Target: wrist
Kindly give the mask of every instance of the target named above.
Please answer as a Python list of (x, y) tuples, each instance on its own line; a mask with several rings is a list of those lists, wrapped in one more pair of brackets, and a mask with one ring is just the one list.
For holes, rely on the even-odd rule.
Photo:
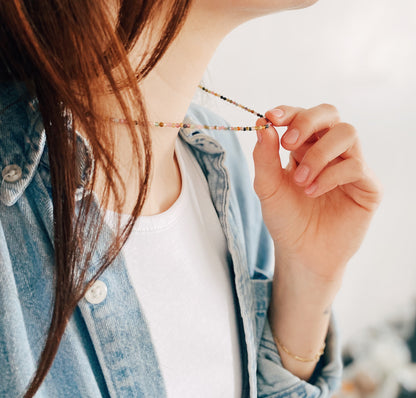
[(318, 319), (329, 319), (331, 314), (332, 306), (333, 302), (338, 291), (338, 286), (333, 286), (324, 288), (320, 285), (299, 283), (299, 281), (293, 282), (292, 278), (286, 279), (277, 277), (273, 284), (271, 309), (272, 307), (272, 317), (275, 323), (281, 325), (302, 324), (305, 330), (314, 325)]
[(272, 333), (284, 367), (304, 380), (308, 380), (319, 358), (322, 354), (330, 320), (332, 303), (338, 289), (333, 285), (322, 284), (313, 282), (299, 283), (293, 274), (278, 275), (273, 283), (272, 297), (268, 315)]
[(276, 271), (273, 283), (273, 289), (276, 293), (279, 300), (280, 301), (290, 302), (293, 307), (297, 303), (304, 308), (322, 307), (331, 305), (341, 287), (342, 279), (336, 279), (329, 281), (323, 281), (320, 279), (306, 273), (296, 272), (286, 272)]
[(316, 267), (311, 268), (309, 264), (306, 265), (300, 261), (293, 259), (283, 258), (282, 255), (277, 255), (276, 260), (273, 286), (275, 292), (279, 292), (279, 295), (293, 302), (293, 300), (299, 301), (308, 306), (317, 305), (322, 306), (324, 303), (331, 304), (341, 287), (345, 266), (333, 265), (324, 268), (331, 268), (336, 271), (324, 274), (315, 271)]

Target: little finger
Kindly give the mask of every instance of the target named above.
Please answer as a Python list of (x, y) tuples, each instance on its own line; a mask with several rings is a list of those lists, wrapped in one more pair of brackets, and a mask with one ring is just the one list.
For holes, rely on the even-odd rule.
[(316, 180), (305, 189), (306, 194), (311, 197), (318, 197), (334, 189), (339, 186), (355, 182), (364, 178), (365, 174), (365, 165), (359, 158), (348, 158), (326, 168), (322, 172), (316, 179)]

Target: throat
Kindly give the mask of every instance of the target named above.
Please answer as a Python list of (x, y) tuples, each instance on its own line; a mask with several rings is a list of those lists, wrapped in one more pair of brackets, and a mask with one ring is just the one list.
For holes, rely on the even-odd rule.
[[(157, 157), (153, 159), (153, 165), (149, 181), (149, 189), (143, 206), (140, 215), (147, 216), (157, 215), (166, 211), (174, 204), (179, 197), (182, 189), (182, 182), (181, 171), (175, 152), (169, 160), (165, 158), (162, 162)], [(120, 207), (115, 203), (114, 194), (109, 194), (108, 201), (104, 206), (104, 202), (105, 183), (106, 179), (104, 171), (99, 169), (97, 171), (97, 177), (94, 189), (103, 210), (108, 210), (112, 212), (119, 213), (126, 215), (131, 215), (136, 204), (139, 193), (139, 179), (137, 173), (132, 172), (131, 163), (127, 162), (118, 166), (119, 173), (122, 179), (122, 184), (116, 181), (116, 188), (124, 200), (124, 204)], [(125, 189), (121, 186), (124, 185)]]

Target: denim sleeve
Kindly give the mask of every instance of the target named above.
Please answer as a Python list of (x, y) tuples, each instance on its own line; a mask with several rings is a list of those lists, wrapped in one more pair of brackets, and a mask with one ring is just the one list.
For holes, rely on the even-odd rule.
[[(237, 199), (240, 212), (243, 235), (242, 239), (245, 243), (247, 265), (249, 270), (254, 298), (254, 307), (256, 322), (257, 378), (257, 393), (259, 398), (329, 398), (339, 388), (342, 372), (341, 349), (334, 314), (331, 314), (330, 323), (326, 340), (326, 348), (324, 353), (316, 367), (315, 371), (309, 382), (303, 381), (284, 368), (274, 341), (267, 315), (271, 297), (272, 283), (275, 265), (274, 260), (274, 244), (263, 221), (260, 203), (250, 183), (244, 157), (236, 139), (227, 147), (229, 155), (227, 165), (230, 175), (231, 185)], [(232, 135), (228, 135), (227, 140), (232, 141)]]
[(272, 280), (268, 280), (252, 280), (253, 290), (255, 297), (256, 334), (259, 336), (257, 360), (257, 392), (259, 398), (322, 398), (330, 397), (339, 387), (341, 381), (342, 369), (341, 352), (337, 329), (336, 320), (332, 312), (329, 327), (326, 339), (326, 347), (324, 353), (316, 367), (315, 372), (307, 383), (291, 373), (283, 367), (278, 350), (274, 341), (267, 315), (270, 299), (272, 284)]
[[(245, 157), (235, 134), (231, 132), (225, 134), (212, 130), (209, 134), (222, 145), (227, 155), (225, 164), (229, 173), (231, 189), (231, 200), (234, 204), (233, 209), (239, 209), (238, 214), (240, 218), (241, 241), (244, 242), (246, 260), (251, 280), (254, 303), (256, 330), (257, 367), (257, 393), (259, 398), (328, 398), (339, 387), (341, 380), (342, 367), (341, 352), (334, 314), (331, 314), (330, 324), (326, 340), (326, 349), (310, 381), (306, 382), (298, 378), (283, 367), (278, 351), (273, 338), (267, 316), (270, 300), (274, 267), (274, 249), (272, 240), (263, 221), (260, 203), (252, 187)], [(192, 109), (194, 119), (199, 120), (205, 124), (226, 124), (228, 123), (203, 107), (197, 106)]]

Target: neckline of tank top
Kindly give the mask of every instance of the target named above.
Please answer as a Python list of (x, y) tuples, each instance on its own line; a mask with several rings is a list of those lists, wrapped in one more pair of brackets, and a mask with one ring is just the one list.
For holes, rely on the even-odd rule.
[[(178, 162), (181, 178), (181, 190), (179, 196), (171, 206), (166, 210), (160, 213), (152, 215), (140, 215), (133, 228), (133, 232), (158, 232), (170, 227), (175, 220), (185, 211), (188, 204), (189, 196), (189, 184), (185, 170), (186, 169), (185, 162), (183, 158), (185, 148), (180, 147), (182, 144), (178, 136), (178, 139), (175, 144), (175, 152)], [(115, 228), (117, 213), (106, 209), (104, 218), (107, 224)], [(121, 214), (121, 225), (124, 226), (128, 220), (129, 214)]]

